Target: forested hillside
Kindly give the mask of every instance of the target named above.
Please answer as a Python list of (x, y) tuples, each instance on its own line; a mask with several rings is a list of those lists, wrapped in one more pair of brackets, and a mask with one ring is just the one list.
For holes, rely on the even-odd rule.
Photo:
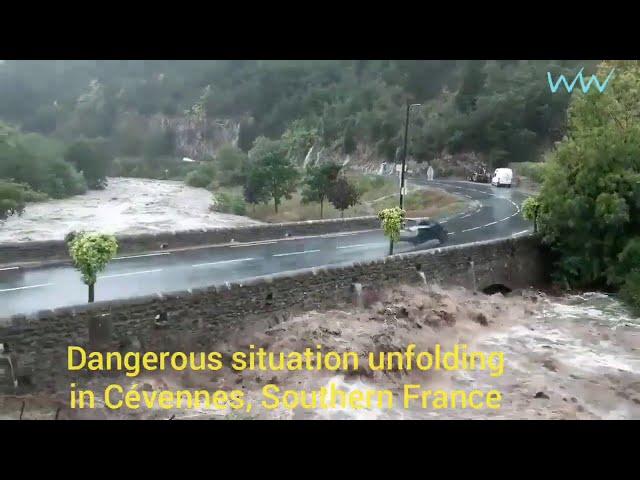
[[(258, 135), (277, 139), (289, 128), (315, 133), (320, 147), (347, 154), (361, 150), (382, 160), (393, 160), (401, 143), (405, 100), (424, 104), (412, 113), (410, 153), (419, 161), (428, 161), (442, 153), (475, 152), (495, 165), (536, 159), (541, 149), (562, 137), (569, 94), (561, 91), (550, 94), (545, 72), (573, 74), (582, 66), (592, 69), (596, 62), (560, 61), (500, 61), (302, 60), (273, 61), (227, 60), (223, 61), (8, 61), (0, 65), (0, 118), (28, 132), (33, 131), (71, 142), (83, 137), (107, 139), (114, 156), (149, 158), (188, 153), (188, 142), (205, 141), (222, 125), (239, 125), (239, 129), (219, 141), (238, 140), (238, 146), (247, 152)], [(188, 120), (208, 125), (200, 132), (195, 134), (183, 125)]]

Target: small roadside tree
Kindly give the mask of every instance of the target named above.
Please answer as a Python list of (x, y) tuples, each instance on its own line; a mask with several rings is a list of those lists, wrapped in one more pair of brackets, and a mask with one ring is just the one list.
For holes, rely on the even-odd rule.
[(360, 197), (360, 193), (356, 186), (343, 177), (339, 177), (333, 182), (333, 186), (329, 189), (328, 198), (332, 205), (341, 212), (341, 218), (344, 218), (344, 210), (358, 204)]
[(524, 218), (528, 220), (533, 221), (534, 225), (534, 233), (537, 233), (537, 228), (538, 216), (540, 208), (540, 201), (535, 197), (529, 197), (523, 202), (522, 207), (522, 213)]
[(378, 218), (382, 221), (382, 226), (385, 236), (389, 237), (390, 241), (389, 255), (393, 255), (393, 248), (394, 242), (398, 241), (400, 237), (400, 232), (406, 217), (406, 211), (397, 207), (393, 207), (391, 208), (384, 209), (378, 212)]
[(75, 267), (81, 273), (83, 282), (88, 286), (88, 303), (94, 302), (94, 290), (97, 279), (97, 274), (104, 270), (109, 262), (117, 252), (118, 246), (116, 238), (110, 235), (80, 232), (70, 236), (69, 247), (69, 252)]
[(320, 217), (323, 218), (323, 205), (325, 200), (328, 196), (336, 181), (341, 170), (342, 166), (335, 163), (328, 163), (318, 167), (308, 167), (305, 179), (305, 186), (302, 192), (302, 202), (306, 204), (315, 201), (320, 203)]

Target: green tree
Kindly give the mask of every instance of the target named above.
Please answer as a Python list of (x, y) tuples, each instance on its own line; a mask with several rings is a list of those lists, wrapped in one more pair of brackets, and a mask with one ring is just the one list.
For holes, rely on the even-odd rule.
[(255, 213), (255, 206), (259, 203), (266, 203), (269, 199), (269, 195), (266, 184), (263, 180), (261, 173), (257, 168), (250, 168), (246, 177), (244, 185), (243, 194), (245, 202), (251, 204)]
[(88, 299), (89, 303), (94, 302), (94, 290), (97, 279), (97, 275), (105, 269), (109, 261), (114, 257), (117, 252), (118, 246), (116, 238), (110, 235), (80, 232), (71, 236), (69, 244), (69, 252), (75, 266), (81, 273), (83, 282), (88, 286)]
[(302, 192), (302, 203), (320, 202), (320, 217), (323, 218), (323, 204), (334, 185), (342, 168), (343, 167), (335, 163), (327, 163), (317, 167), (308, 167), (305, 179), (304, 180), (305, 186)]
[(74, 165), (77, 169), (81, 171), (85, 178), (90, 189), (101, 189), (105, 187), (107, 183), (107, 175), (113, 159), (109, 153), (107, 148), (105, 142), (96, 140), (80, 140), (71, 145), (68, 149), (65, 155), (65, 160)]
[(397, 207), (393, 207), (391, 208), (384, 209), (378, 212), (378, 217), (381, 221), (382, 226), (385, 236), (389, 237), (390, 241), (389, 255), (393, 255), (393, 243), (398, 241), (400, 237), (400, 233), (406, 217), (406, 211)]
[(241, 185), (245, 182), (246, 170), (248, 163), (248, 157), (246, 153), (230, 144), (226, 144), (219, 148), (216, 154), (215, 160), (218, 168), (220, 184), (224, 186)]
[(636, 61), (602, 62), (597, 76), (602, 79), (615, 67), (615, 75), (605, 91), (601, 93), (593, 86), (587, 94), (578, 89), (574, 90), (569, 112), (568, 136), (556, 148), (549, 160), (538, 200), (540, 204), (538, 222), (543, 238), (559, 255), (556, 272), (557, 279), (571, 286), (621, 288), (625, 297), (639, 308), (640, 230), (640, 63)]
[(260, 136), (249, 153), (250, 163), (249, 174), (255, 187), (260, 191), (266, 191), (273, 200), (276, 214), (283, 198), (290, 199), (296, 188), (299, 175), (287, 154), (287, 147), (281, 142), (268, 139)]
[(356, 186), (347, 180), (345, 177), (341, 176), (333, 182), (328, 192), (327, 198), (333, 206), (341, 212), (341, 218), (343, 218), (345, 210), (357, 204), (360, 198), (360, 193)]
[(307, 154), (310, 149), (318, 140), (318, 133), (316, 129), (308, 127), (302, 120), (295, 120), (289, 127), (282, 136), (282, 140), (286, 146), (288, 156), (292, 162), (300, 164)]

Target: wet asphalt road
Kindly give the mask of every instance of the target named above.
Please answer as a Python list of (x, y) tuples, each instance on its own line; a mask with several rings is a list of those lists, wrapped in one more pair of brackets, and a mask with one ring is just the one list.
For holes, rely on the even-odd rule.
[[(140, 256), (131, 256), (115, 259), (97, 280), (95, 301), (119, 299), (206, 286), (262, 275), (323, 265), (368, 260), (383, 257), (388, 253), (388, 241), (380, 230), (364, 232), (354, 232), (299, 238), (264, 241), (240, 244), (213, 246), (174, 252), (161, 252)], [(523, 219), (519, 207), (526, 196), (517, 190), (459, 181), (435, 180), (430, 184), (473, 201), (474, 208), (441, 221), (449, 233), (445, 246), (519, 235), (531, 229), (531, 224)], [(0, 318), (15, 314), (86, 303), (87, 288), (81, 281), (79, 274), (70, 266), (63, 265), (36, 269), (0, 269)], [(417, 250), (411, 245), (403, 242), (394, 246), (394, 254)], [(432, 248), (438, 245), (426, 244), (421, 249)], [(428, 183), (414, 179), (412, 183)]]

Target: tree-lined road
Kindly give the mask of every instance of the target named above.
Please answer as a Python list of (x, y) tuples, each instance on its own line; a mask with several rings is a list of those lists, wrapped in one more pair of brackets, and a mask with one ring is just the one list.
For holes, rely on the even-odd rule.
[[(96, 287), (96, 301), (119, 299), (213, 285), (266, 274), (324, 265), (381, 258), (387, 254), (389, 244), (381, 230), (375, 230), (222, 245), (215, 245), (170, 252), (160, 252), (116, 258), (99, 278)], [(459, 244), (523, 234), (532, 228), (520, 213), (520, 205), (526, 196), (517, 190), (496, 188), (489, 185), (457, 181), (442, 181), (427, 182), (434, 186), (476, 202), (476, 207), (441, 222), (449, 233), (447, 245)], [(81, 281), (79, 273), (71, 266), (64, 265), (30, 269), (13, 268), (0, 270), (0, 317), (86, 303), (87, 287)], [(401, 253), (416, 249), (405, 242), (395, 245), (394, 253)]]

